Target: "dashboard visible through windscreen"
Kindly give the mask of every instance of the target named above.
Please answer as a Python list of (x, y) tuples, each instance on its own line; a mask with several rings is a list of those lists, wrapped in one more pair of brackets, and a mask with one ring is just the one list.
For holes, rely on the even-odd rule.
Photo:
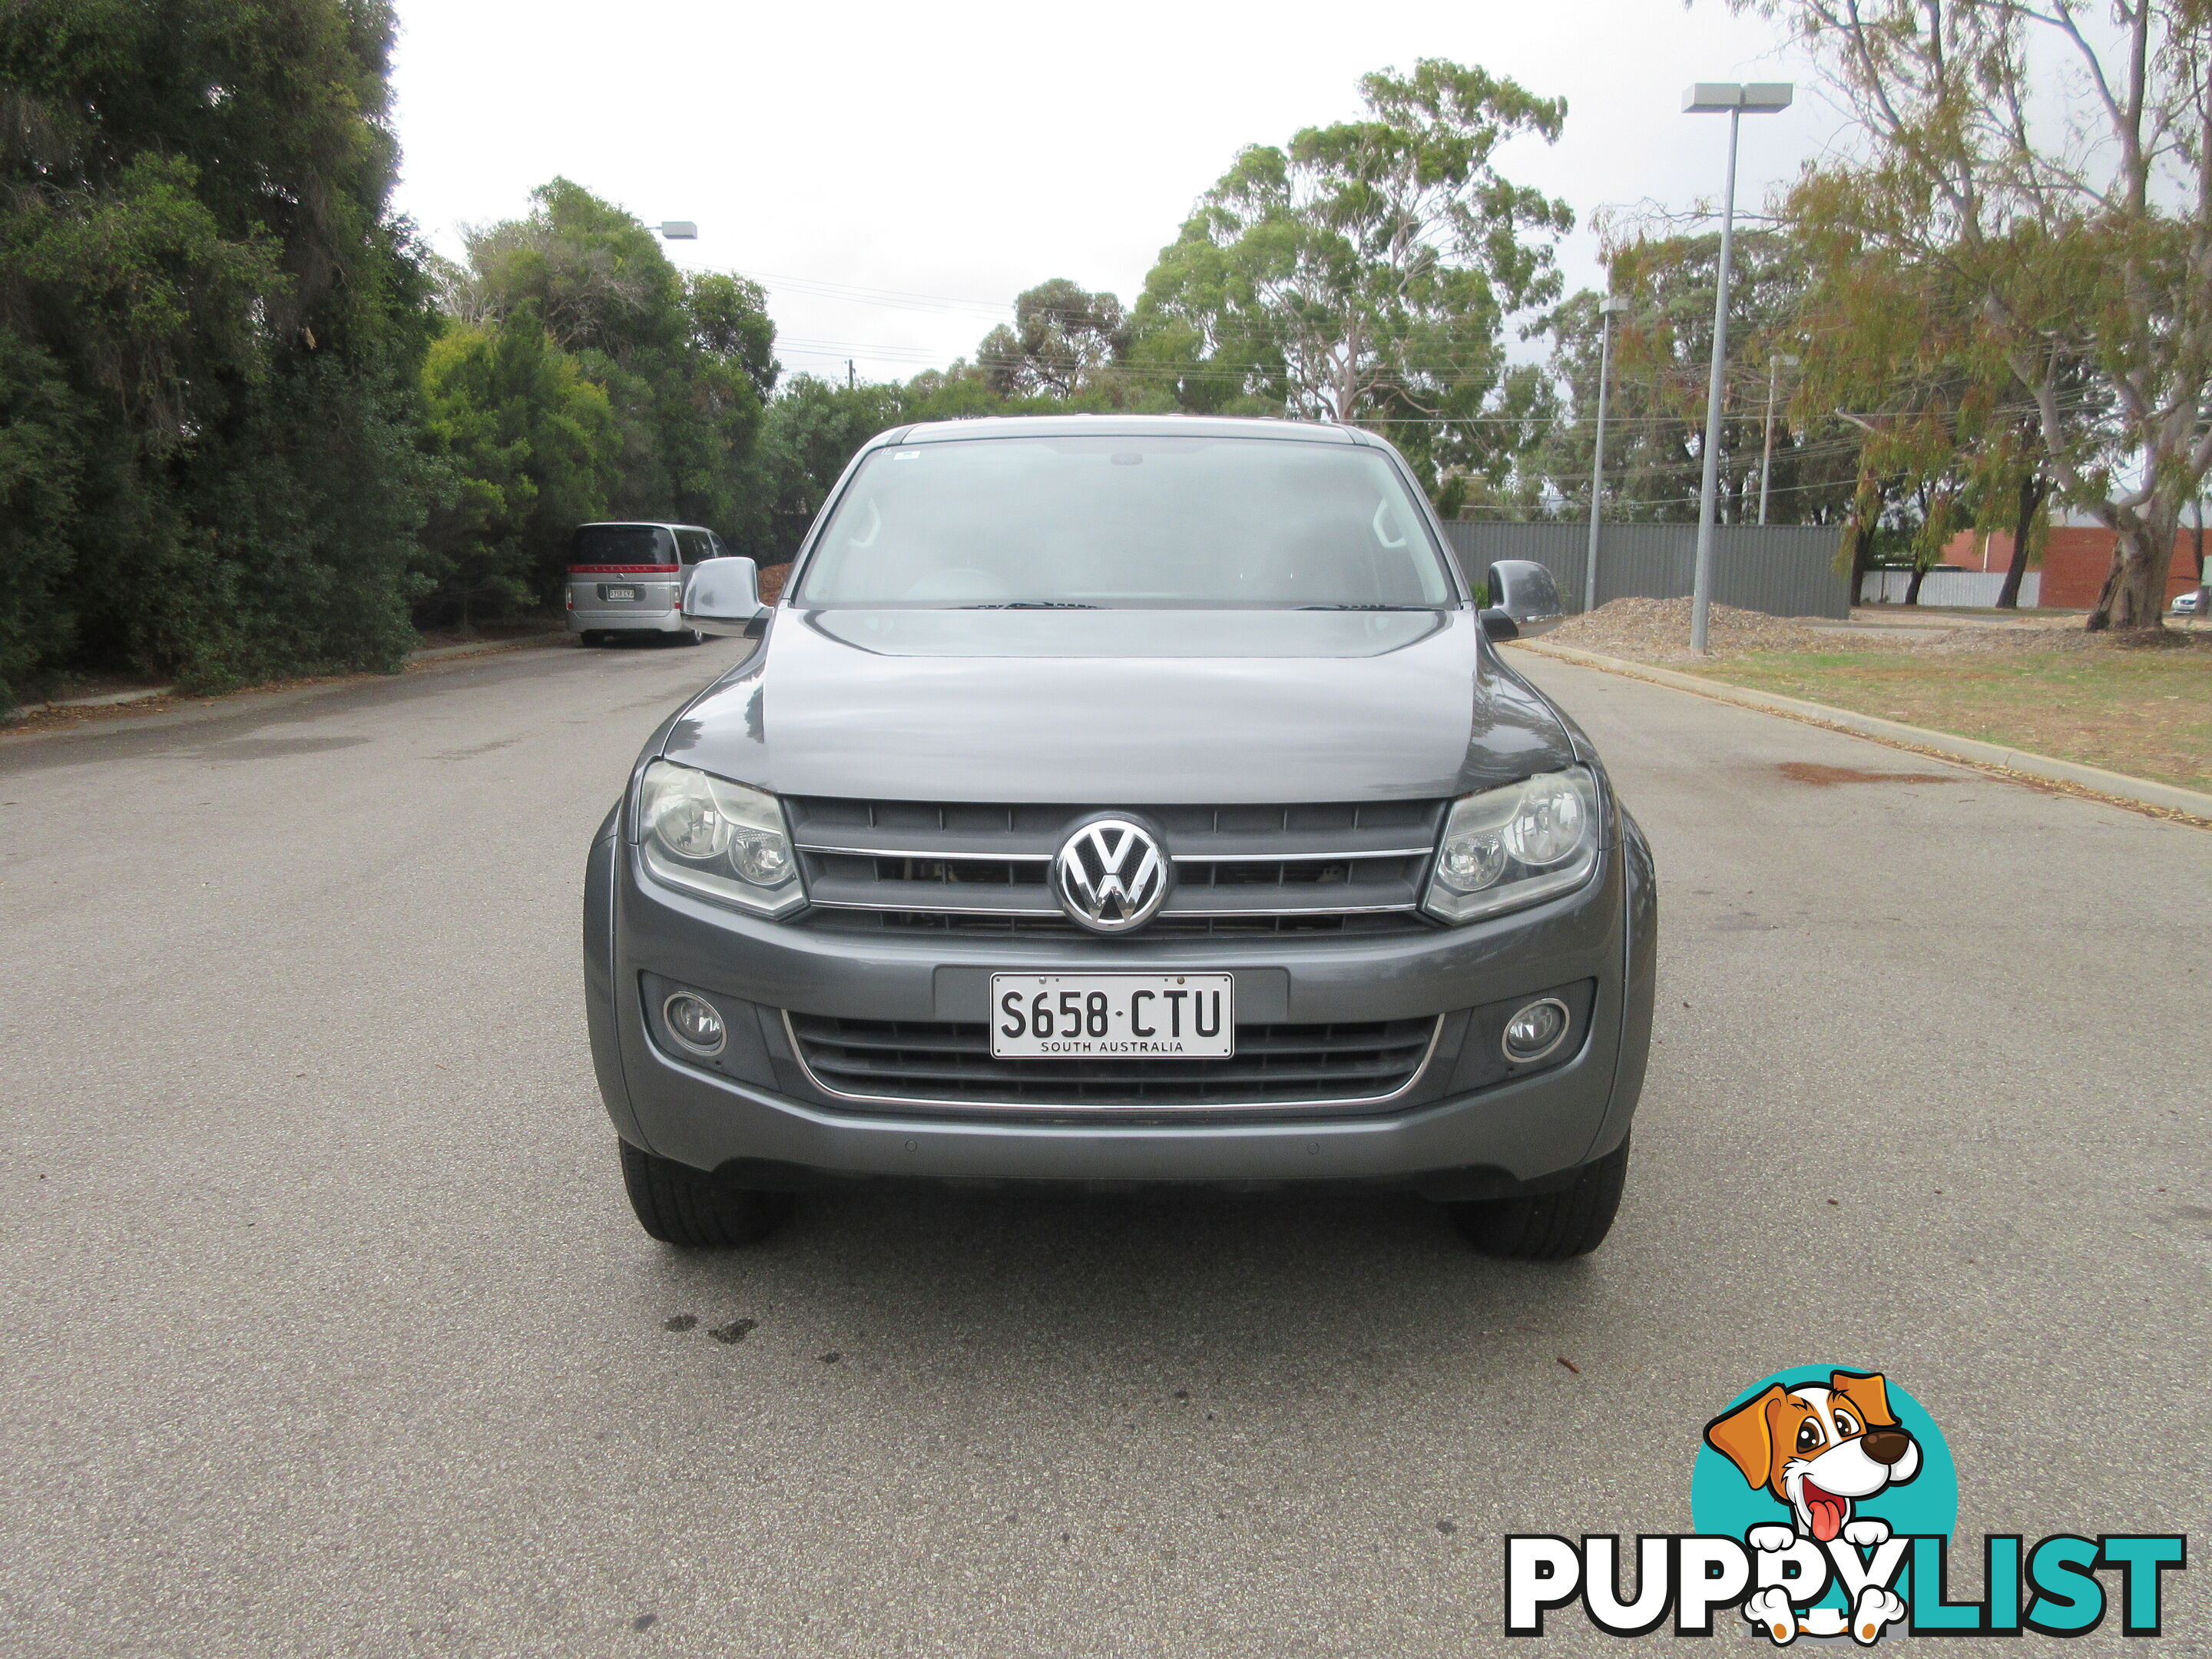
[(803, 608), (1062, 606), (1152, 608), (1444, 607), (1458, 599), (1421, 509), (1398, 471), (1377, 451), (1347, 445), (1279, 440), (1150, 434), (951, 440), (878, 450), (868, 456), (842, 495), (803, 573), (794, 602)]

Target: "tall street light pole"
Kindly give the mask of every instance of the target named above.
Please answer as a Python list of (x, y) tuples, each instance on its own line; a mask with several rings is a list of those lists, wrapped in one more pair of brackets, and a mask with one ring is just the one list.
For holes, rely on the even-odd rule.
[(1609, 355), (1613, 320), (1631, 310), (1626, 296), (1609, 295), (1600, 305), (1601, 333), (1601, 367), (1597, 398), (1589, 533), (1586, 557), (1583, 610), (1586, 613), (1597, 608), (1597, 576), (1601, 501), (1604, 477), (1604, 438), (1609, 385)]
[(1769, 490), (1774, 432), (1774, 420), (1780, 368), (1785, 366), (1794, 368), (1800, 365), (1796, 356), (1777, 354), (1770, 360), (1770, 387), (1765, 416), (1758, 522), (1763, 528), (1767, 523)]
[(1720, 248), (1692, 603), (1691, 646), (1700, 655), (1707, 650), (1724, 372), (1739, 130), (1741, 114), (1775, 112), (1789, 106), (1794, 95), (1791, 83), (1697, 83), (1686, 89), (1682, 99), (1685, 113), (1726, 112), (1730, 119), (1722, 236)]

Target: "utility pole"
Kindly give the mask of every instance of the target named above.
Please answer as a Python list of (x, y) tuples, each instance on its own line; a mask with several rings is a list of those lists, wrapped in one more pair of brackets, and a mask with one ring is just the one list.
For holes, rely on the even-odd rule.
[(1586, 556), (1583, 609), (1586, 613), (1597, 608), (1597, 576), (1601, 501), (1604, 476), (1604, 438), (1609, 385), (1609, 356), (1613, 319), (1631, 309), (1626, 296), (1609, 295), (1601, 302), (1601, 365), (1597, 398), (1589, 532)]
[(856, 372), (854, 360), (848, 359), (847, 362), (848, 373), (848, 392), (856, 388)]
[(1790, 83), (1695, 83), (1685, 92), (1684, 112), (1726, 112), (1730, 119), (1717, 292), (1692, 612), (1692, 650), (1701, 655), (1706, 653), (1717, 501), (1717, 473), (1722, 418), (1739, 130), (1742, 113), (1775, 112), (1790, 106), (1795, 93)]
[(1767, 524), (1769, 489), (1774, 432), (1775, 412), (1779, 368), (1785, 365), (1796, 368), (1800, 362), (1794, 356), (1777, 355), (1770, 359), (1770, 386), (1765, 416), (1758, 523), (1763, 527)]

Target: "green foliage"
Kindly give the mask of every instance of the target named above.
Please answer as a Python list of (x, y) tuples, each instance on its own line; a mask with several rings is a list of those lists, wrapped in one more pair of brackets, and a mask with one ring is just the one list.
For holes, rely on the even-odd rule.
[(977, 359), (985, 383), (997, 397), (1010, 398), (1040, 396), (1066, 399), (1097, 383), (1103, 372), (1127, 358), (1129, 342), (1127, 322), (1118, 296), (1108, 292), (1091, 293), (1067, 279), (1055, 277), (1017, 296), (1015, 325), (993, 329), (978, 347)]
[(2212, 14), (2196, 0), (2121, 0), (2094, 18), (2008, 0), (1931, 8), (1916, 0), (1791, 0), (1780, 6), (1856, 131), (1799, 185), (1790, 210), (1827, 237), (1842, 265), (1929, 302), (1907, 314), (1936, 319), (1958, 367), (1988, 386), (1980, 361), (1999, 361), (2029, 404), (2039, 471), (2115, 532), (2116, 559), (2087, 627), (2159, 629), (2168, 563), (2182, 512), (2212, 466), (2212, 143), (2204, 90), (2212, 78)]
[[(1892, 558), (1925, 575), (1958, 530), (2006, 530), (2035, 544), (2050, 485), (2039, 404), (1980, 314), (1981, 288), (1954, 261), (1908, 255), (1896, 243), (1862, 234), (1864, 181), (1816, 170), (1802, 178), (1787, 203), (1794, 234), (1805, 251), (1811, 279), (1801, 303), (1797, 329), (1803, 343), (1802, 402), (1848, 410), (1860, 436), (1860, 481), (1849, 516), (1855, 526), (1883, 526), (1893, 543)], [(2056, 391), (2047, 416), (2069, 447), (2085, 426), (2085, 365), (2055, 357), (2046, 364)]]
[[(497, 326), (528, 311), (559, 357), (603, 394), (617, 439), (604, 490), (605, 512), (617, 517), (691, 521), (714, 528), (733, 544), (746, 542), (764, 509), (754, 452), (779, 370), (763, 292), (753, 283), (724, 273), (684, 276), (666, 258), (655, 235), (634, 217), (571, 181), (559, 178), (533, 192), (532, 213), (471, 234), (466, 267), (443, 270), (441, 301), (449, 316), (465, 325)], [(547, 386), (546, 419), (565, 396)]]
[(394, 667), (408, 645), (404, 570), (428, 478), (410, 438), (429, 317), (419, 259), (404, 227), (386, 216), (396, 153), (385, 118), (391, 17), (382, 0), (183, 0), (154, 8), (114, 0), (16, 0), (0, 25), (0, 394), (9, 411), (0, 465), (9, 511), (0, 538), (0, 706), (71, 662), (129, 664), (199, 690), (304, 671)]
[(526, 304), (502, 320), (488, 325), (453, 325), (432, 348), (424, 367), (427, 448), (442, 464), (447, 483), (424, 534), (423, 574), (433, 585), (419, 603), (426, 614), (470, 623), (534, 605), (558, 592), (570, 532), (577, 524), (605, 516), (605, 495), (619, 460), (620, 437), (605, 392), (583, 377), (574, 357), (554, 348), (532, 306)]
[(1555, 299), (1559, 286), (1551, 244), (1574, 222), (1568, 206), (1504, 179), (1492, 163), (1497, 145), (1519, 133), (1555, 141), (1565, 116), (1565, 100), (1538, 99), (1512, 82), (1442, 60), (1421, 60), (1410, 76), (1372, 73), (1360, 82), (1369, 118), (1299, 131), (1286, 148), (1249, 147), (1209, 192), (1152, 271), (1133, 319), (1133, 362), (1170, 383), (1182, 406), (1197, 412), (1246, 408), (1374, 426), (1391, 437), (1437, 489), (1454, 472), (1498, 483), (1551, 422), (1549, 388), (1540, 371), (1508, 368), (1502, 337), (1508, 319)]
[(811, 375), (793, 376), (768, 409), (762, 441), (749, 477), (756, 509), (738, 536), (725, 535), (732, 550), (754, 558), (764, 567), (792, 558), (830, 489), (861, 444), (877, 434), (912, 419), (908, 387), (869, 383), (849, 388)]
[(0, 329), (0, 712), (17, 698), (11, 694), (36, 683), (41, 666), (64, 657), (73, 642), (73, 616), (59, 601), (74, 556), (68, 538), (76, 509), (86, 458), (78, 410), (65, 378), (51, 356), (27, 345), (12, 332)]
[[(1611, 251), (1611, 285), (1632, 307), (1614, 323), (1606, 459), (1608, 518), (1692, 523), (1698, 516), (1719, 237), (1703, 235), (1635, 239)], [(1777, 393), (1770, 523), (1835, 522), (1847, 509), (1856, 478), (1859, 433), (1831, 414), (1793, 416), (1791, 402), (1832, 410), (1800, 394), (1806, 370), (1777, 364), (1777, 356), (1803, 356), (1803, 309), (1808, 278), (1803, 249), (1786, 234), (1752, 231), (1736, 236), (1730, 270), (1729, 349), (1717, 481), (1720, 522), (1756, 523), (1770, 386)], [(1600, 295), (1585, 290), (1569, 298), (1547, 319), (1554, 343), (1552, 368), (1572, 396), (1573, 417), (1551, 431), (1528, 467), (1576, 517), (1588, 512), (1601, 350)]]

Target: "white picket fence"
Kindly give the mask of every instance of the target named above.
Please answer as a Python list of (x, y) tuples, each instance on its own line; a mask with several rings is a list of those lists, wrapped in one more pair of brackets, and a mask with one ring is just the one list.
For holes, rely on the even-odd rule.
[[(1926, 575), (1919, 597), (1921, 605), (1994, 608), (2006, 577), (2003, 572), (1932, 571)], [(1863, 605), (1903, 604), (1910, 589), (1911, 572), (1899, 570), (1875, 570), (1863, 574), (1859, 602)], [(2039, 605), (2040, 573), (2031, 571), (2024, 575), (2019, 596), (2021, 608), (2034, 608)]]

